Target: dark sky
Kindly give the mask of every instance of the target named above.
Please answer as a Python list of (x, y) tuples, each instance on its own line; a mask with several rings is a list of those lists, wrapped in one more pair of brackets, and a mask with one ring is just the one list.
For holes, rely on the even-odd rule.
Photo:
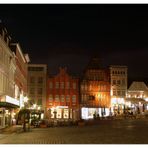
[(10, 34), (14, 41), (17, 41), (22, 45), (23, 51), (29, 53), (30, 57), (32, 63), (47, 63), (49, 67), (49, 71), (53, 73), (57, 72), (59, 66), (67, 66), (70, 72), (74, 74), (80, 74), (87, 64), (91, 56), (97, 55), (101, 57), (103, 66), (108, 66), (114, 64), (128, 65), (129, 77), (148, 77), (148, 70), (147, 66), (148, 56), (148, 5), (137, 4), (133, 5), (117, 5), (109, 4), (111, 5), (95, 4), (85, 4), (81, 5), (75, 4), (68, 5), (60, 4), (56, 5), (52, 4), (25, 4), (18, 5), (12, 4), (7, 5), (1, 4), (0, 7), (0, 18), (5, 24)]

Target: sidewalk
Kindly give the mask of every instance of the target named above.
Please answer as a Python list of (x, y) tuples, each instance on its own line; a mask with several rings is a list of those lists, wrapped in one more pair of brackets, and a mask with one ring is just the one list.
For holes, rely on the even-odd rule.
[(8, 134), (9, 134), (17, 132), (17, 133), (22, 131), (23, 129), (22, 130), (22, 125), (14, 125), (6, 128), (0, 129), (0, 133), (3, 134), (1, 133)]

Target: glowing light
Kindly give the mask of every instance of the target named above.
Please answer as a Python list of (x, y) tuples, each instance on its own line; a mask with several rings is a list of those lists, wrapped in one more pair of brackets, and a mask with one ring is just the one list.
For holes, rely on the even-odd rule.
[(13, 98), (9, 96), (6, 96), (6, 102), (16, 105), (20, 106), (18, 105), (20, 104), (19, 100)]
[(28, 102), (28, 97), (26, 97), (28, 96), (24, 97), (24, 102)]
[(36, 108), (36, 104), (33, 104), (33, 108), (35, 109)]
[(42, 108), (39, 106), (38, 109), (39, 110)]

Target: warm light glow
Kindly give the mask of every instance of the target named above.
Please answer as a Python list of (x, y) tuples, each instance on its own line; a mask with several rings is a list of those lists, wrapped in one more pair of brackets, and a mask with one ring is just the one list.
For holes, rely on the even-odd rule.
[(36, 104), (33, 104), (33, 108), (35, 109), (36, 108)]
[(42, 108), (39, 106), (38, 109), (39, 110)]
[(28, 96), (24, 97), (24, 102), (28, 102), (28, 97), (26, 97)]
[(124, 104), (125, 103), (124, 98), (111, 98), (111, 102), (112, 106), (114, 104)]

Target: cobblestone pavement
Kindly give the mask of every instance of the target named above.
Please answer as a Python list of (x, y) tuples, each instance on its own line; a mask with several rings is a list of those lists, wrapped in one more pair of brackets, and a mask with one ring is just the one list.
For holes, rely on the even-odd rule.
[(33, 129), (29, 132), (22, 133), (5, 134), (5, 137), (1, 138), (0, 139), (0, 143), (3, 144), (148, 144), (148, 119), (131, 119), (129, 120), (118, 120), (102, 121), (97, 125), (86, 126), (78, 127), (80, 126), (66, 127), (42, 128), (35, 128)]

